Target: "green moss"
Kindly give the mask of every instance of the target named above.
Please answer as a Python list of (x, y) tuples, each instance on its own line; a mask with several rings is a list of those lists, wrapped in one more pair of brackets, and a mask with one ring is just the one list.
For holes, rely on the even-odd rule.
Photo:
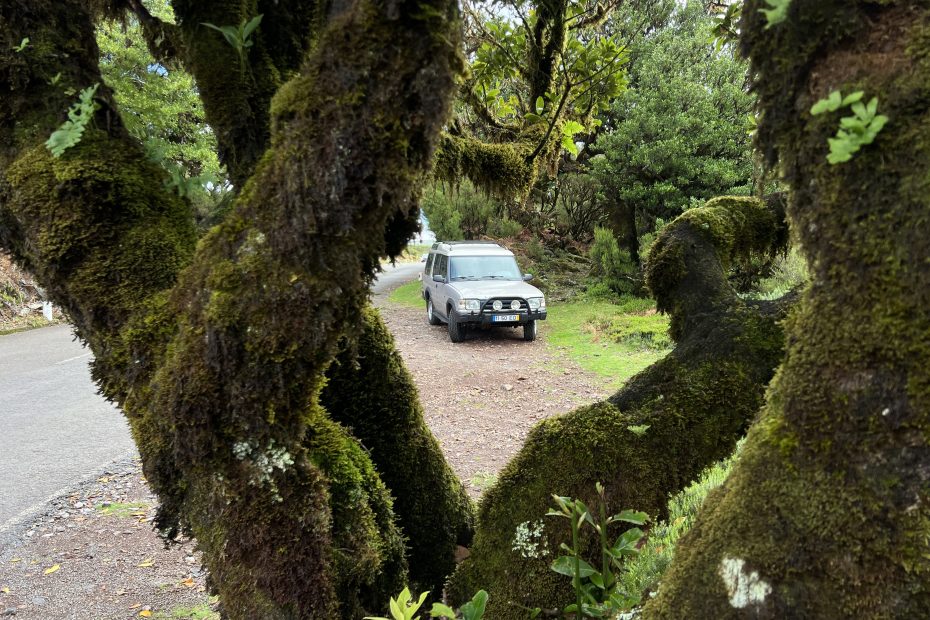
[(438, 179), (454, 184), (458, 183), (462, 178), (468, 178), (477, 187), (496, 197), (506, 200), (521, 199), (527, 195), (536, 177), (536, 161), (529, 159), (535, 145), (532, 141), (507, 143), (487, 143), (474, 138), (444, 134), (437, 154), (434, 173)]
[(404, 537), (394, 519), (391, 497), (363, 448), (347, 431), (328, 419), (322, 409), (314, 409), (309, 425), (305, 446), (310, 452), (311, 460), (327, 477), (332, 517), (331, 529), (334, 571), (336, 575), (336, 591), (342, 617), (355, 618), (378, 610), (385, 600), (404, 587), (407, 567)]
[(363, 312), (363, 327), (357, 341), (353, 340), (327, 372), (328, 381), (320, 400), (333, 419), (348, 427), (366, 449), (395, 500), (394, 508), (399, 525), (407, 539), (411, 586), (418, 591), (441, 592), (444, 582), (454, 569), (456, 546), (470, 544), (473, 527), (473, 509), (462, 485), (446, 462), (438, 444), (425, 424), (414, 384), (394, 347), (393, 339), (376, 310), (369, 308)]
[(653, 245), (646, 263), (646, 282), (657, 302), (658, 309), (672, 315), (671, 334), (676, 340), (682, 337), (690, 320), (697, 314), (718, 309), (733, 302), (734, 292), (726, 280), (726, 273), (733, 263), (742, 261), (747, 263), (755, 256), (767, 256), (786, 249), (788, 228), (783, 224), (784, 208), (777, 199), (767, 201), (749, 197), (719, 197), (709, 201), (704, 207), (688, 210), (667, 226)]

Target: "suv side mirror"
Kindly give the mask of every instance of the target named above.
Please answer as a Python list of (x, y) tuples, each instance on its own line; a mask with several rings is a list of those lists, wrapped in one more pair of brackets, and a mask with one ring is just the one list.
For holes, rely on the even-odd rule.
[(523, 280), (529, 282), (527, 281), (531, 281), (533, 279), (533, 275), (528, 273), (524, 273), (526, 274), (523, 274)]
[(441, 283), (445, 283), (445, 277), (441, 275), (437, 274), (433, 274), (433, 281)]

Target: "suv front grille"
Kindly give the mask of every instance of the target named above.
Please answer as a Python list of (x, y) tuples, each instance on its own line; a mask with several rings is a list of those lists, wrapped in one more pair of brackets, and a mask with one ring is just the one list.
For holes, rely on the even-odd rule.
[[(523, 298), (511, 298), (496, 298), (490, 299), (482, 306), (482, 312), (523, 312), (528, 311), (528, 304)], [(493, 307), (493, 303), (496, 299), (502, 302), (502, 309), (499, 311), (495, 311)], [(515, 299), (520, 302), (520, 306), (519, 310), (511, 310), (511, 302)]]

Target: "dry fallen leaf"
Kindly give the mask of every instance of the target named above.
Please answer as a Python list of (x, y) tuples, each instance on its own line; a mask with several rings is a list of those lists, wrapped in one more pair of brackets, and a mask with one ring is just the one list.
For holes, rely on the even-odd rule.
[(196, 586), (196, 584), (192, 578), (188, 577), (181, 582), (181, 584), (191, 588)]
[(144, 610), (139, 612), (139, 616), (144, 617), (150, 617), (152, 616), (152, 612), (148, 610)]
[(56, 564), (51, 567), (45, 570), (43, 574), (48, 575), (54, 573), (60, 569), (61, 568), (60, 564)]
[(138, 567), (150, 567), (154, 565), (154, 560), (150, 558), (146, 559), (142, 562), (143, 563), (138, 564)]
[(0, 590), (3, 594), (9, 594), (10, 592), (10, 588), (8, 587), (2, 587)]
[(128, 608), (131, 609), (135, 609), (140, 607), (143, 605), (140, 603), (135, 603)]
[(16, 563), (22, 561), (22, 558), (18, 558), (18, 557), (16, 558), (12, 558), (11, 563)]

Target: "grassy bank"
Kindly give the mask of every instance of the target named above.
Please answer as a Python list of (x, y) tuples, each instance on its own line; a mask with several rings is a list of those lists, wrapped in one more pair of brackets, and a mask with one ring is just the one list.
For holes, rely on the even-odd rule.
[(586, 370), (608, 379), (612, 387), (618, 387), (631, 377), (664, 356), (671, 348), (668, 332), (668, 318), (655, 312), (654, 301), (630, 297), (616, 301), (579, 299), (574, 301), (550, 304), (547, 320), (541, 332), (550, 345)]
[[(548, 307), (548, 317), (542, 326), (541, 332), (548, 343), (557, 352), (589, 371), (609, 379), (610, 385), (616, 387), (666, 354), (671, 348), (668, 332), (668, 317), (656, 314), (653, 300), (628, 297), (616, 301), (579, 299), (574, 301), (550, 303)], [(391, 302), (408, 307), (423, 308), (423, 302), (420, 296), (420, 282), (414, 281), (395, 289), (389, 297)]]

